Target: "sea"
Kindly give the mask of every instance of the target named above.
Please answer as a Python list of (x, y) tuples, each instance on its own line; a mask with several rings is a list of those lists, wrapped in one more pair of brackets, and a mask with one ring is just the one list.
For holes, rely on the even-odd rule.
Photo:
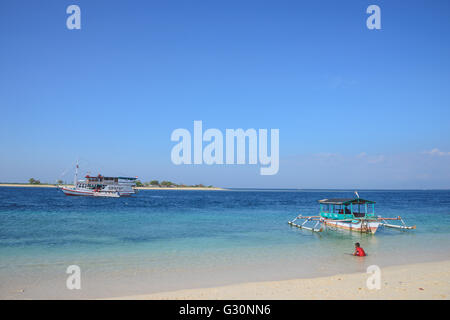
[[(353, 198), (353, 190), (293, 190), (239, 189), (202, 191), (190, 190), (142, 190), (135, 196), (126, 198), (70, 197), (55, 188), (0, 187), (0, 299), (85, 299), (118, 297), (194, 288), (211, 287), (236, 283), (318, 277), (357, 272), (365, 273), (369, 265), (384, 267), (450, 259), (450, 190), (358, 190), (361, 198), (376, 201), (376, 214), (385, 217), (401, 216), (408, 225), (417, 225), (415, 230), (403, 230), (380, 228), (375, 235), (355, 233), (343, 230), (327, 230), (317, 233), (292, 227), (287, 223), (298, 215), (318, 215), (318, 200), (328, 198)], [(71, 275), (69, 267), (76, 265), (80, 271), (80, 289), (71, 289), (66, 285)], [(351, 256), (355, 242), (359, 242), (368, 255), (365, 259)]]

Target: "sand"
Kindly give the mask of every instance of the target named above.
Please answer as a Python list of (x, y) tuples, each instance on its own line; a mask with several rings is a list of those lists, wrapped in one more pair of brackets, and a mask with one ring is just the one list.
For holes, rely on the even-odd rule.
[(155, 300), (164, 299), (174, 299), (178, 300), (189, 299), (193, 300), (204, 299), (208, 300), (237, 299), (246, 299), (250, 300), (261, 299), (347, 299), (443, 299), (448, 300), (450, 296), (450, 261), (443, 261), (381, 268), (380, 289), (368, 289), (366, 283), (371, 274), (366, 273), (344, 274), (319, 278), (261, 282), (246, 283), (210, 288), (193, 289), (134, 296), (116, 298), (117, 299)]

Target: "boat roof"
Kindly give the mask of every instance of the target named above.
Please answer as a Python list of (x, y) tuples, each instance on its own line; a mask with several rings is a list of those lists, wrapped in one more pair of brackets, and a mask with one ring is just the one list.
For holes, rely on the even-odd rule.
[(336, 204), (340, 205), (355, 204), (367, 204), (365, 203), (372, 204), (376, 202), (374, 201), (368, 200), (360, 198), (329, 198), (331, 199), (326, 199), (318, 200), (319, 203), (324, 204)]
[(100, 175), (96, 176), (92, 176), (86, 175), (85, 179), (86, 178), (91, 179), (96, 179), (101, 178), (105, 180), (119, 179), (124, 180), (133, 180), (133, 181), (137, 179), (137, 177), (118, 177), (104, 176)]

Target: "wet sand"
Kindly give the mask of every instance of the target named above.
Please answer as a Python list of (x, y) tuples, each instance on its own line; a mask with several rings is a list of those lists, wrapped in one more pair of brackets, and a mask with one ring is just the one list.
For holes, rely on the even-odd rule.
[(225, 299), (246, 299), (250, 300), (257, 299), (330, 299), (443, 299), (448, 300), (450, 296), (450, 261), (424, 263), (381, 268), (380, 289), (369, 289), (366, 283), (371, 274), (365, 273), (342, 274), (333, 276), (308, 279), (295, 279), (291, 280), (245, 283), (218, 287), (183, 290), (145, 295), (122, 297), (114, 299), (143, 299), (147, 300), (172, 299), (182, 300), (187, 299), (195, 300), (200, 299), (220, 300)]

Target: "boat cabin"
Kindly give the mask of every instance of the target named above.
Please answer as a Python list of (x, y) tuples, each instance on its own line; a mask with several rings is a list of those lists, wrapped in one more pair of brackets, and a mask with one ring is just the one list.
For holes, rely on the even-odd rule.
[(332, 219), (336, 219), (340, 220), (342, 219), (365, 218), (371, 218), (375, 217), (375, 201), (372, 201), (359, 198), (335, 198), (331, 199), (327, 199), (319, 200), (320, 208), (320, 216), (325, 218)]
[(85, 176), (86, 180), (86, 182), (91, 183), (113, 184), (126, 183), (134, 183), (137, 179), (138, 178), (130, 177), (106, 177), (99, 174), (98, 176), (91, 176), (87, 175)]
[(135, 182), (138, 178), (126, 177), (106, 177), (99, 174), (98, 176), (94, 176), (86, 175), (84, 180), (80, 180), (76, 182), (76, 187), (84, 189), (95, 190), (100, 190), (105, 188), (109, 186), (111, 190), (115, 190), (120, 186), (124, 186), (135, 187)]

